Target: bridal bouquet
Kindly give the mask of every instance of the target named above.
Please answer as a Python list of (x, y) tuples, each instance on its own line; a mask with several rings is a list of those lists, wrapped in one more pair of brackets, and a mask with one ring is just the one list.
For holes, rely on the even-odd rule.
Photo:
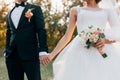
[[(83, 39), (85, 43), (85, 47), (89, 49), (89, 48), (95, 44), (101, 39), (105, 38), (105, 34), (102, 32), (105, 31), (101, 29), (93, 26), (92, 25), (88, 27), (88, 29), (81, 31), (82, 32), (78, 35), (82, 38), (80, 39)], [(99, 53), (104, 57), (102, 58), (106, 58), (107, 56), (107, 55), (102, 49), (98, 49)]]

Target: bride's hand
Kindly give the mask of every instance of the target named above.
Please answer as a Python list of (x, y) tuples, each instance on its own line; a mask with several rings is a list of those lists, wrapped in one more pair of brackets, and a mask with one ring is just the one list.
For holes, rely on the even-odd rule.
[(117, 41), (114, 40), (110, 40), (105, 38), (100, 40), (93, 46), (98, 49), (101, 48), (103, 48), (105, 44), (111, 44)]
[(98, 49), (101, 48), (103, 48), (106, 43), (106, 39), (102, 39), (100, 40), (95, 44), (93, 46)]

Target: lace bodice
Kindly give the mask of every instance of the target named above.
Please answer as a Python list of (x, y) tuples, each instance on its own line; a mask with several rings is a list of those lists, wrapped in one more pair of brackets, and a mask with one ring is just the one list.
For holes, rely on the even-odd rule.
[(104, 29), (106, 28), (107, 21), (108, 22), (109, 22), (111, 26), (116, 26), (117, 25), (118, 27), (119, 22), (115, 19), (116, 17), (115, 18), (113, 14), (110, 10), (98, 8), (88, 8), (74, 7), (77, 11), (77, 29), (79, 34), (80, 32), (80, 31), (86, 28), (91, 25), (95, 26), (96, 27), (100, 27)]
[[(83, 30), (89, 26), (93, 25), (95, 27), (101, 27), (102, 29), (106, 29), (107, 26), (106, 26), (109, 21), (109, 23), (111, 28), (111, 32), (110, 30), (111, 34), (110, 33), (109, 37), (115, 35), (114, 33), (113, 35), (114, 31), (117, 32), (116, 34), (118, 34), (118, 32), (120, 33), (120, 31), (119, 31), (118, 31), (120, 28), (120, 23), (118, 18), (117, 20), (117, 16), (114, 15), (116, 15), (112, 10), (99, 8), (86, 8), (82, 7), (84, 8), (78, 7), (73, 7), (76, 11), (77, 9), (77, 27), (78, 35), (81, 31), (82, 30)], [(108, 32), (107, 33), (108, 35)]]

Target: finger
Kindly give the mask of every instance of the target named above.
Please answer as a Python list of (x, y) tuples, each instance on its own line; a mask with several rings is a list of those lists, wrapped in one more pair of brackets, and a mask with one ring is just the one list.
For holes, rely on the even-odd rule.
[(50, 60), (48, 56), (46, 59), (47, 65), (50, 63)]
[(103, 44), (104, 44), (101, 40), (99, 43), (98, 41), (95, 45), (97, 46)]
[(105, 45), (103, 44), (99, 45), (96, 47), (103, 47)]
[(42, 60), (40, 60), (40, 64), (42, 64), (43, 66), (44, 62), (43, 60)]
[(45, 59), (41, 61), (41, 64), (44, 66), (46, 66), (46, 63)]
[(38, 58), (40, 59), (38, 60), (43, 61), (46, 56), (47, 55), (43, 55)]
[(102, 43), (95, 45), (95, 47), (100, 47), (105, 45)]
[(43, 64), (43, 60), (40, 60), (40, 64), (44, 65)]
[(47, 64), (50, 63), (51, 60), (49, 59), (49, 55), (46, 60)]
[(95, 48), (100, 49), (101, 47), (101, 50), (104, 46), (105, 45), (100, 45)]
[(44, 67), (44, 61), (41, 61), (40, 65), (41, 63)]
[(47, 66), (49, 63), (44, 61), (43, 66)]
[(40, 59), (40, 64), (44, 65), (44, 56), (41, 56)]
[(47, 56), (46, 58), (45, 56), (43, 64), (44, 66), (48, 65), (48, 64), (50, 61)]
[(45, 61), (43, 59), (42, 64), (44, 67), (45, 65)]
[(40, 56), (39, 59), (40, 60), (40, 64), (44, 63), (43, 62), (43, 56)]
[(39, 61), (41, 65), (42, 62), (42, 58), (39, 57)]

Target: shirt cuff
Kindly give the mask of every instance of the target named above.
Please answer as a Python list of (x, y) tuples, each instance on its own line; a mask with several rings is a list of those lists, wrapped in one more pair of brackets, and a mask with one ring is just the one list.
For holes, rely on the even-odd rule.
[(39, 56), (46, 55), (48, 55), (47, 52), (39, 52)]
[(6, 52), (4, 52), (4, 58), (6, 56)]

